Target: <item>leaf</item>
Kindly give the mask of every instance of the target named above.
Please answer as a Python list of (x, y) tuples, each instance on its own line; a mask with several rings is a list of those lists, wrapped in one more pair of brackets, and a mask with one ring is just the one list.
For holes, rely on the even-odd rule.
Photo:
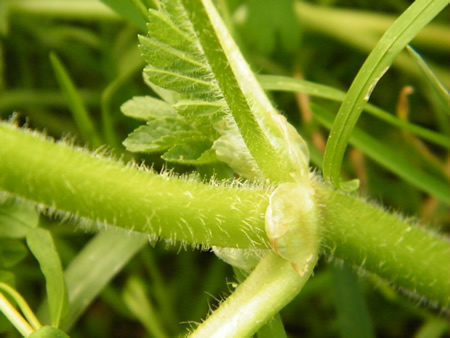
[[(342, 102), (345, 97), (345, 92), (342, 91), (335, 88), (312, 82), (284, 76), (261, 75), (257, 78), (265, 90), (300, 92), (313, 96)], [(433, 131), (400, 119), (396, 117), (392, 114), (369, 103), (365, 105), (364, 110), (367, 112), (391, 125), (399, 127), (421, 137), (426, 140), (435, 144), (450, 149), (450, 144), (447, 137)]]
[(336, 305), (340, 330), (341, 337), (361, 337), (374, 338), (375, 336), (373, 327), (365, 299), (360, 286), (357, 275), (349, 265), (344, 263), (340, 267), (336, 266), (332, 266), (333, 282), (335, 290)]
[(36, 228), (29, 232), (27, 236), (27, 244), (40, 265), (41, 270), (45, 277), (46, 281), (46, 288), (52, 326), (58, 327), (61, 319), (66, 314), (68, 299), (64, 277), (60, 259), (51, 235), (49, 231), (40, 228)]
[[(391, 146), (383, 143), (359, 129), (355, 128), (350, 139), (350, 143), (357, 147), (369, 157), (381, 165), (416, 187), (434, 196), (448, 205), (450, 205), (450, 196), (448, 193), (448, 182), (438, 179), (424, 171), (418, 169), (415, 165), (410, 163), (403, 157), (399, 153), (394, 151)], [(323, 125), (328, 128), (332, 127), (333, 115), (317, 105), (312, 104), (311, 107), (315, 118)]]
[(0, 237), (9, 238), (24, 238), (30, 229), (35, 228), (38, 224), (39, 215), (32, 204), (24, 201), (12, 199), (8, 199), (0, 203)]
[(185, 131), (189, 128), (181, 119), (171, 118), (167, 118), (165, 119), (161, 119), (149, 121), (146, 126), (141, 126), (131, 133), (123, 143), (127, 150), (134, 152), (160, 152), (167, 149), (175, 144), (178, 139), (176, 135), (177, 131)]
[(408, 45), (407, 48), (408, 51), (413, 58), (413, 59), (419, 67), (422, 72), (423, 76), (430, 86), (440, 103), (441, 108), (448, 114), (450, 114), (449, 95), (448, 89), (444, 85), (437, 77), (431, 69), (423, 59), (412, 47)]
[[(162, 87), (161, 97), (174, 108), (186, 124), (185, 132), (194, 130), (205, 138), (195, 137), (190, 139), (178, 137), (174, 139), (175, 131), (170, 131), (168, 124), (158, 131), (153, 131), (149, 128), (142, 128), (130, 135), (131, 139), (126, 141), (127, 148), (133, 152), (148, 148), (162, 150), (158, 145), (164, 141), (164, 147), (170, 146), (168, 140), (174, 143), (168, 153), (164, 154), (163, 158), (172, 161), (178, 161), (183, 158), (182, 164), (211, 163), (215, 160), (223, 161), (245, 176), (249, 171), (241, 169), (248, 165), (243, 162), (252, 157), (252, 171), (259, 172), (258, 177), (278, 181), (298, 179), (307, 179), (309, 155), (303, 141), (282, 116), (277, 113), (265, 95), (227, 30), (210, 0), (194, 2), (180, 0), (168, 1), (161, 1), (160, 11), (149, 10), (148, 36), (140, 38), (140, 48), (148, 65), (145, 69), (145, 79), (158, 93)], [(230, 157), (231, 153), (217, 148), (226, 143), (233, 143), (235, 139), (237, 143), (233, 148), (239, 148), (239, 154), (246, 154), (244, 159), (234, 154), (234, 158)], [(170, 138), (165, 140), (162, 135), (164, 130)], [(223, 136), (225, 142), (215, 142)], [(226, 128), (221, 122), (227, 118)], [(212, 145), (210, 149), (203, 148), (208, 144)], [(148, 138), (142, 133), (149, 133)], [(276, 168), (272, 163), (279, 163)], [(174, 126), (178, 135), (178, 127)], [(145, 144), (140, 146), (141, 141)]]
[(202, 165), (217, 162), (217, 158), (215, 154), (215, 151), (211, 149), (211, 142), (203, 137), (193, 137), (189, 138), (184, 138), (182, 143), (176, 145), (172, 147), (165, 153), (162, 156), (163, 159), (169, 162), (191, 165)]
[(161, 321), (157, 314), (157, 310), (152, 305), (146, 292), (145, 285), (141, 280), (136, 277), (130, 277), (127, 281), (126, 285), (123, 291), (123, 299), (128, 308), (145, 327), (150, 335), (154, 337), (163, 337), (167, 336), (160, 324)]
[(125, 103), (121, 106), (121, 110), (126, 116), (145, 121), (153, 119), (157, 119), (167, 117), (177, 118), (176, 110), (167, 103), (161, 100), (152, 97), (146, 96), (142, 97), (135, 97)]
[(60, 60), (55, 53), (50, 53), (50, 61), (56, 77), (72, 114), (74, 120), (83, 139), (88, 142), (94, 147), (99, 147), (102, 143), (95, 129), (94, 125), (80, 96), (68, 72)]
[(143, 4), (138, 5), (139, 1), (119, 0), (101, 0), (101, 1), (130, 22), (137, 26), (144, 32), (146, 28), (146, 9)]
[(15, 265), (25, 258), (27, 254), (27, 250), (25, 246), (21, 241), (13, 239), (0, 239), (0, 268), (9, 268)]
[(65, 271), (65, 277), (67, 281), (67, 289), (69, 297), (69, 309), (67, 315), (61, 324), (61, 329), (68, 331), (94, 299), (112, 279), (124, 266), (148, 241), (147, 236), (139, 236), (125, 235), (124, 232), (119, 231), (117, 232), (102, 232), (95, 236), (78, 254)]
[(276, 47), (280, 45), (287, 51), (293, 51), (298, 44), (300, 39), (300, 29), (298, 21), (294, 13), (293, 0), (265, 0), (263, 6), (259, 0), (252, 0), (248, 2), (248, 8), (247, 19), (242, 28), (242, 35), (249, 41), (249, 45), (258, 52), (258, 54), (266, 56), (273, 52)]
[(69, 338), (69, 336), (64, 332), (55, 327), (49, 326), (43, 326), (28, 336), (30, 338)]
[(447, 6), (448, 1), (444, 0), (431, 1), (427, 0), (417, 0), (396, 20), (383, 36), (368, 57), (355, 78), (338, 112), (330, 132), (324, 155), (323, 172), (325, 179), (337, 187), (346, 190), (345, 184), (341, 184), (340, 171), (344, 153), (354, 127), (362, 111), (364, 104), (368, 101), (369, 97), (377, 82), (390, 66), (394, 59), (422, 28)]

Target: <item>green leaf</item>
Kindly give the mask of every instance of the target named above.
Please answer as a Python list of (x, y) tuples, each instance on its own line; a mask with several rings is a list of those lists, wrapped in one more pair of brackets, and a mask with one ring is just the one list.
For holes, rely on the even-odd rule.
[[(434, 177), (426, 172), (419, 169), (413, 164), (408, 162), (402, 155), (397, 152), (389, 145), (383, 143), (359, 129), (355, 127), (350, 139), (350, 143), (357, 147), (369, 157), (381, 165), (411, 184), (425, 192), (429, 193), (448, 205), (450, 205), (450, 196), (448, 192), (448, 182), (442, 180)], [(333, 115), (319, 106), (312, 104), (311, 107), (315, 118), (324, 126), (330, 129), (333, 122)]]
[[(204, 141), (195, 142), (191, 139), (180, 138), (173, 140), (174, 131), (169, 131), (170, 126), (160, 129), (161, 133), (156, 133), (149, 128), (141, 129), (134, 135), (130, 135), (134, 142), (128, 141), (128, 148), (133, 151), (144, 148), (148, 149), (148, 144), (152, 144), (152, 149), (160, 149), (154, 145), (162, 142), (162, 132), (166, 131), (174, 143), (171, 150), (162, 156), (174, 162), (182, 156), (186, 164), (213, 162), (216, 157), (237, 171), (246, 174), (244, 160), (253, 157), (253, 170), (259, 173), (251, 176), (278, 181), (298, 179), (307, 179), (309, 155), (304, 142), (283, 117), (279, 115), (270, 103), (228, 32), (224, 24), (210, 1), (194, 2), (177, 0), (162, 2), (160, 10), (149, 10), (149, 36), (140, 38), (140, 48), (148, 65), (145, 69), (145, 78), (153, 88), (161, 88), (179, 94), (175, 96), (162, 92), (161, 96), (174, 108), (190, 127), (185, 131), (194, 130), (205, 137)], [(244, 157), (221, 157), (222, 152), (215, 147), (225, 142), (214, 143), (221, 137), (226, 138), (226, 143), (238, 142), (235, 146)], [(204, 149), (205, 144), (211, 144), (212, 150)], [(221, 122), (227, 117), (226, 128)], [(147, 138), (142, 133), (150, 133)], [(169, 146), (166, 139), (164, 147)], [(272, 163), (278, 163), (276, 169)], [(145, 145), (139, 146), (141, 140)], [(199, 149), (205, 150), (201, 154)]]
[[(284, 76), (261, 75), (257, 78), (265, 90), (300, 92), (308, 94), (315, 97), (323, 98), (341, 102), (345, 99), (345, 92), (342, 91), (335, 88), (312, 82)], [(450, 148), (450, 143), (447, 137), (433, 131), (400, 119), (396, 117), (392, 114), (369, 103), (365, 105), (364, 110), (370, 114), (394, 126), (401, 128), (421, 137), (426, 140), (433, 143), (444, 147), (448, 149)]]
[(134, 152), (160, 152), (167, 149), (173, 145), (174, 145), (177, 140), (176, 132), (185, 131), (190, 127), (185, 124), (183, 120), (175, 118), (167, 118), (165, 119), (161, 119), (149, 121), (146, 126), (141, 126), (132, 132), (123, 143), (127, 150)]
[(197, 137), (184, 138), (182, 143), (176, 145), (170, 148), (167, 152), (163, 154), (162, 158), (169, 162), (192, 165), (202, 165), (217, 162), (217, 158), (213, 149), (211, 149), (212, 143), (207, 139), (201, 136)]
[(12, 199), (8, 199), (0, 202), (0, 237), (13, 238), (24, 238), (30, 229), (35, 228), (38, 224), (39, 215), (32, 204), (24, 201)]
[(121, 110), (126, 116), (145, 121), (153, 119), (158, 119), (166, 117), (170, 117), (174, 118), (177, 117), (176, 110), (164, 101), (152, 97), (146, 96), (141, 97), (135, 97), (125, 103), (121, 106)]
[(449, 95), (448, 89), (445, 86), (437, 77), (431, 69), (423, 59), (412, 47), (408, 45), (407, 48), (408, 51), (413, 58), (413, 59), (419, 67), (426, 81), (427, 81), (440, 103), (441, 108), (448, 114), (450, 114)]
[(71, 112), (79, 131), (84, 140), (94, 147), (99, 147), (102, 143), (95, 129), (94, 125), (80, 96), (68, 72), (60, 60), (55, 53), (50, 53), (50, 60), (57, 79)]
[(121, 0), (100, 0), (105, 4), (127, 20), (137, 26), (144, 32), (146, 28), (146, 22), (147, 18), (145, 6), (139, 1)]
[(242, 34), (247, 40), (253, 51), (255, 48), (259, 55), (267, 55), (273, 52), (276, 47), (280, 45), (287, 51), (293, 51), (298, 44), (300, 39), (300, 28), (299, 23), (294, 13), (293, 0), (265, 0), (263, 6), (259, 0), (252, 0), (248, 2), (248, 10), (247, 19), (242, 28)]
[(144, 283), (136, 277), (130, 277), (127, 281), (123, 294), (124, 301), (128, 308), (143, 325), (147, 330), (150, 336), (155, 337), (163, 337), (167, 336), (160, 324), (161, 320), (158, 317), (158, 311), (153, 307), (147, 294)]
[(343, 263), (341, 267), (335, 266), (331, 266), (333, 276), (335, 291), (336, 306), (338, 314), (338, 320), (340, 328), (340, 336), (345, 337), (363, 337), (370, 338), (375, 336), (373, 327), (365, 299), (358, 281), (358, 277), (349, 265)]
[(97, 235), (84, 247), (70, 264), (65, 272), (65, 276), (67, 283), (67, 289), (69, 296), (69, 309), (67, 315), (61, 324), (61, 328), (66, 331), (70, 329), (93, 300), (123, 267), (148, 241), (146, 236), (125, 235), (121, 230), (117, 232), (102, 232)]
[(15, 265), (25, 258), (27, 254), (27, 250), (25, 246), (21, 241), (13, 239), (0, 239), (0, 268), (9, 268)]
[(27, 244), (40, 265), (41, 270), (45, 277), (47, 294), (52, 325), (58, 327), (61, 319), (64, 315), (67, 308), (67, 304), (68, 300), (64, 277), (60, 259), (51, 235), (49, 231), (40, 228), (36, 228), (29, 232), (27, 236)]
[(324, 155), (323, 172), (325, 179), (337, 187), (345, 190), (346, 186), (341, 183), (340, 174), (341, 165), (346, 147), (352, 133), (354, 127), (362, 111), (364, 105), (368, 100), (372, 91), (381, 77), (387, 70), (395, 58), (420, 30), (447, 6), (448, 1), (444, 0), (428, 1), (430, 0), (417, 0), (398, 18), (383, 36), (368, 57), (355, 78), (341, 106), (331, 129)]
[(44, 326), (39, 329), (28, 336), (30, 338), (69, 338), (69, 336), (64, 332), (55, 327), (49, 326)]

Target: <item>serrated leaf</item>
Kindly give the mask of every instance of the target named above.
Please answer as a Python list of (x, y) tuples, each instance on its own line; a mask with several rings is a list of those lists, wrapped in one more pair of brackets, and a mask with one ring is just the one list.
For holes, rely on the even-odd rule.
[(212, 144), (210, 140), (202, 137), (193, 137), (189, 138), (185, 138), (182, 143), (176, 145), (170, 148), (167, 152), (163, 154), (162, 158), (167, 161), (177, 163), (191, 165), (199, 165), (212, 163), (217, 161), (217, 158), (213, 149), (211, 149)]
[(139, 36), (140, 46), (139, 46), (146, 62), (150, 64), (155, 68), (170, 69), (176, 68), (180, 74), (194, 74), (199, 77), (210, 75), (210, 70), (204, 63), (200, 57), (196, 54), (180, 50), (159, 41), (151, 37)]
[[(176, 49), (188, 52), (198, 52), (198, 48), (195, 44), (195, 38), (190, 31), (184, 28), (184, 25), (176, 24), (172, 19), (176, 19), (176, 17), (169, 18), (169, 13), (165, 9), (168, 4), (162, 4), (163, 6), (160, 11), (152, 10), (149, 11), (149, 22), (147, 25), (148, 30), (155, 39), (161, 42), (174, 47)], [(177, 21), (185, 21), (188, 19), (186, 18)]]
[[(161, 96), (176, 109), (178, 114), (190, 128), (184, 128), (199, 131), (204, 137), (204, 143), (185, 139), (174, 138), (174, 132), (167, 126), (157, 131), (142, 127), (131, 134), (124, 144), (132, 151), (161, 151), (170, 144), (170, 150), (162, 156), (166, 160), (189, 164), (209, 163), (218, 158), (245, 176), (251, 172), (251, 177), (265, 178), (274, 181), (309, 180), (307, 173), (309, 156), (302, 139), (288, 123), (284, 117), (278, 114), (262, 90), (248, 65), (241, 54), (211, 1), (163, 0), (159, 11), (150, 10), (148, 37), (140, 37), (140, 49), (148, 65), (144, 70), (145, 80), (159, 95), (160, 87), (171, 92), (161, 91)], [(226, 117), (234, 122), (235, 129), (217, 128), (217, 121)], [(207, 147), (226, 133), (232, 133), (219, 140), (214, 148)], [(226, 144), (231, 144), (234, 149), (240, 152), (231, 152), (225, 149)], [(219, 148), (223, 154), (217, 157), (214, 153)], [(161, 134), (164, 130), (167, 134), (165, 139)]]
[(180, 115), (188, 117), (192, 117), (197, 116), (197, 117), (204, 116), (209, 116), (214, 115), (224, 110), (225, 106), (226, 105), (219, 101), (212, 102), (210, 101), (190, 100), (181, 100), (172, 106)]
[(131, 133), (123, 143), (127, 150), (133, 152), (159, 152), (165, 150), (174, 145), (176, 140), (175, 133), (189, 128), (181, 119), (168, 118), (166, 119), (159, 119), (147, 122), (147, 125), (139, 127)]
[(200, 94), (213, 93), (215, 88), (208, 79), (202, 79), (192, 75), (177, 72), (172, 70), (157, 68), (149, 65), (144, 70), (149, 80), (159, 87), (187, 94)]
[(174, 108), (164, 101), (148, 96), (142, 96), (140, 97), (134, 97), (130, 100), (126, 102), (121, 106), (121, 110), (124, 115), (140, 120), (147, 121), (153, 119), (158, 119), (168, 117), (176, 118), (177, 114)]

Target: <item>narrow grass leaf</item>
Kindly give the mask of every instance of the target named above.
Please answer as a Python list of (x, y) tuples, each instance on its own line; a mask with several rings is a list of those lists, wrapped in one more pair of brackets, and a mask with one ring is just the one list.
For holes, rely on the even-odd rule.
[(66, 317), (61, 324), (61, 329), (68, 331), (94, 299), (112, 279), (124, 266), (147, 242), (147, 238), (143, 236), (126, 235), (122, 232), (102, 232), (95, 236), (83, 249), (70, 264), (65, 272), (65, 276), (69, 298), (69, 310)]
[(437, 77), (421, 56), (411, 46), (407, 46), (408, 51), (422, 72), (426, 81), (427, 81), (440, 103), (441, 107), (446, 113), (450, 115), (449, 94), (448, 89), (444, 85)]
[(47, 295), (52, 326), (58, 327), (61, 319), (64, 317), (67, 309), (67, 294), (61, 262), (53, 241), (52, 237), (49, 231), (41, 228), (37, 228), (30, 231), (27, 236), (27, 243), (31, 251), (40, 264), (40, 268), (46, 279), (46, 285)]
[(152, 305), (146, 291), (144, 283), (137, 277), (130, 277), (127, 282), (123, 294), (123, 299), (128, 308), (147, 330), (150, 336), (155, 337), (166, 337), (167, 335), (161, 325), (161, 321), (158, 315), (158, 311)]
[(375, 336), (371, 320), (365, 299), (358, 281), (358, 278), (355, 273), (349, 265), (344, 264), (340, 267), (336, 266), (332, 266), (332, 271), (335, 290), (335, 298), (341, 337), (357, 337), (374, 338)]
[[(414, 186), (425, 192), (437, 198), (448, 205), (450, 205), (450, 196), (448, 192), (448, 183), (429, 174), (417, 168), (406, 160), (398, 153), (392, 150), (392, 147), (381, 142), (357, 128), (355, 128), (349, 141), (356, 147), (363, 151), (366, 155), (379, 164), (397, 175)], [(328, 128), (331, 128), (333, 121), (333, 114), (314, 104), (311, 107), (315, 118), (323, 125)]]
[(341, 106), (331, 129), (324, 155), (323, 170), (325, 179), (337, 187), (347, 191), (345, 184), (341, 182), (340, 173), (341, 166), (345, 151), (353, 130), (365, 104), (368, 100), (377, 82), (390, 66), (395, 58), (403, 49), (421, 30), (429, 22), (447, 6), (448, 0), (417, 0), (398, 18), (383, 36), (368, 57), (355, 78)]
[(27, 202), (21, 200), (11, 199), (7, 199), (0, 204), (0, 238), (24, 238), (30, 229), (35, 228), (38, 224), (38, 220), (39, 216), (33, 205)]
[[(261, 75), (257, 78), (264, 90), (278, 91), (301, 92), (316, 97), (341, 102), (345, 99), (345, 92), (332, 87), (308, 81), (283, 76)], [(369, 103), (364, 106), (364, 111), (379, 119), (384, 121), (389, 124), (410, 132), (434, 144), (450, 149), (450, 143), (447, 137), (433, 131), (400, 119), (386, 111)]]
[(147, 11), (145, 6), (140, 1), (120, 0), (100, 0), (112, 9), (121, 16), (125, 18), (126, 20), (140, 28), (142, 31), (146, 31)]
[(57, 79), (68, 104), (75, 122), (83, 139), (95, 148), (101, 145), (102, 143), (96, 131), (93, 123), (76, 88), (67, 71), (62, 63), (55, 53), (50, 53), (50, 60)]
[(25, 258), (27, 254), (27, 250), (24, 244), (20, 240), (14, 239), (4, 238), (0, 238), (0, 268), (10, 268), (17, 264)]

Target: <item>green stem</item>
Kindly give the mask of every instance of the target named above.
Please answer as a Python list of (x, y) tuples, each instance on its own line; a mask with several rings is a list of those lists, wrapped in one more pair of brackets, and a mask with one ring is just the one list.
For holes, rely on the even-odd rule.
[[(264, 93), (218, 14), (214, 6), (210, 0), (196, 1), (181, 0), (186, 10), (219, 87), (242, 137), (249, 151), (265, 178), (273, 182), (285, 182), (292, 181), (291, 173), (296, 171), (283, 152), (287, 152), (285, 143), (281, 146), (275, 143), (285, 139), (274, 119), (277, 113)], [(272, 163), (277, 163), (276, 168)]]
[(36, 0), (17, 0), (11, 2), (11, 11), (42, 16), (55, 16), (61, 18), (88, 20), (120, 20), (121, 18), (101, 2), (88, 0), (68, 1)]
[(5, 316), (24, 337), (26, 337), (31, 334), (34, 330), (33, 329), (20, 314), (2, 293), (0, 291), (0, 309)]
[(1, 291), (9, 295), (16, 303), (28, 321), (29, 325), (35, 330), (38, 330), (42, 326), (41, 324), (25, 300), (18, 292), (8, 285), (4, 283), (0, 283), (0, 291)]
[(317, 252), (305, 255), (305, 264), (311, 254), (316, 257), (307, 264), (307, 268), (304, 274), (300, 275), (296, 272), (288, 261), (280, 257), (273, 252), (269, 252), (263, 257), (254, 270), (245, 280), (208, 319), (193, 332), (192, 337), (246, 337), (252, 335), (297, 295), (312, 273), (317, 257)]
[[(264, 215), (268, 204), (267, 191), (258, 189), (242, 189), (213, 186), (171, 178), (142, 171), (59, 144), (55, 144), (35, 135), (3, 123), (0, 127), (0, 189), (54, 208), (77, 215), (168, 239), (184, 241), (195, 244), (206, 244), (224, 247), (268, 247), (268, 241), (264, 231), (265, 225)], [(357, 267), (370, 271), (408, 291), (426, 298), (433, 303), (448, 306), (450, 293), (448, 281), (449, 269), (447, 258), (450, 254), (449, 240), (357, 198), (334, 190), (324, 183), (314, 182), (314, 187), (321, 214), (324, 233), (323, 245), (328, 255), (345, 260)]]
[(84, 152), (75, 150), (61, 143), (56, 144), (23, 130), (18, 129), (9, 124), (0, 124), (0, 188), (25, 198), (50, 206), (54, 206), (59, 210), (90, 219), (100, 223), (125, 227), (129, 230), (151, 234), (169, 240), (195, 244), (245, 248), (253, 246), (266, 247), (266, 239), (264, 227), (253, 227), (259, 220), (263, 223), (267, 200), (266, 190), (244, 189), (237, 189), (221, 186), (213, 187), (209, 185), (173, 178), (129, 167), (108, 159), (96, 157)]
[(450, 303), (450, 286), (448, 279), (450, 268), (448, 261), (450, 254), (450, 244), (449, 239), (427, 230), (395, 215), (389, 213), (362, 200), (331, 189), (323, 183), (316, 181), (314, 185), (317, 195), (317, 199), (321, 205), (326, 206), (321, 210), (325, 221), (326, 238), (324, 244), (328, 255), (347, 261), (359, 269), (363, 269), (377, 274), (388, 281), (393, 282), (407, 293), (419, 298), (423, 302), (429, 301), (431, 305), (440, 305), (447, 308)]

